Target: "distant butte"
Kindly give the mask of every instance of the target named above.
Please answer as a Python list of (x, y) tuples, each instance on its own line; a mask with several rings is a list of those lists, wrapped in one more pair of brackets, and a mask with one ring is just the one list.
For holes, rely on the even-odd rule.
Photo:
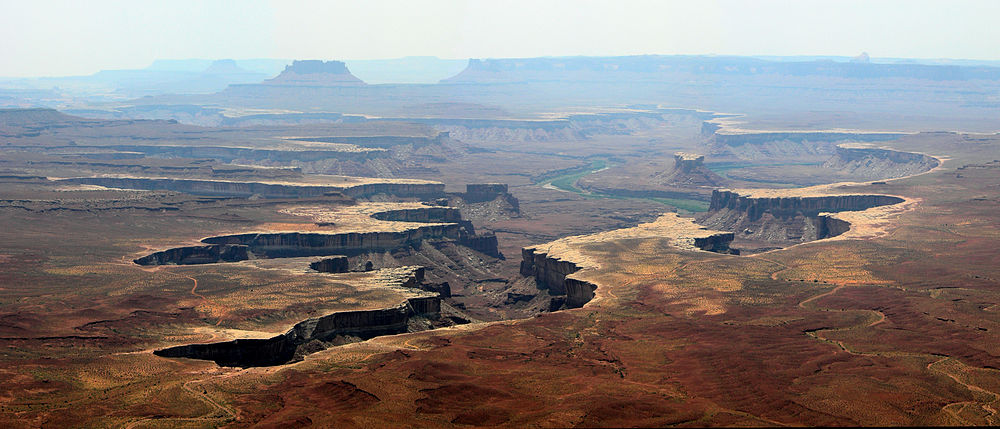
[(262, 84), (269, 85), (310, 86), (361, 86), (368, 85), (349, 71), (344, 62), (338, 61), (304, 60), (297, 60), (285, 68), (277, 77), (266, 80)]

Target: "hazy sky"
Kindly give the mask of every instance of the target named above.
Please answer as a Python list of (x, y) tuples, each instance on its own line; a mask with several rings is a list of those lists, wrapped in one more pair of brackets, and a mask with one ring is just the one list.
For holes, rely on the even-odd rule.
[(430, 55), (446, 58), (483, 58), (582, 55), (683, 54), (790, 55), (855, 55), (865, 50), (876, 57), (955, 58), (1000, 60), (1000, 0), (865, 0), (753, 0), (601, 1), (579, 0), (474, 0), (338, 1), (88, 0), (66, 1), (32, 0), (0, 0), (0, 76), (51, 76), (89, 74), (102, 69), (143, 68), (156, 59), (208, 58), (369, 59)]

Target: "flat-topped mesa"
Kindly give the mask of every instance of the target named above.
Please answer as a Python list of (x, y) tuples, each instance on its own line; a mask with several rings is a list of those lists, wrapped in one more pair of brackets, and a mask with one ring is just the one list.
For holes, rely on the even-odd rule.
[(326, 273), (345, 273), (349, 271), (349, 260), (347, 256), (339, 255), (327, 258), (326, 258), (310, 263), (310, 268), (316, 271)]
[(163, 178), (107, 177), (84, 177), (78, 178), (58, 179), (63, 182), (94, 185), (124, 189), (155, 190), (164, 190), (182, 192), (194, 195), (234, 197), (293, 198), (328, 197), (345, 196), (353, 198), (366, 198), (374, 195), (383, 194), (402, 198), (433, 199), (445, 195), (445, 185), (438, 183), (408, 183), (382, 182), (338, 185), (340, 186), (290, 183), (241, 182), (235, 181)]
[(295, 198), (333, 196), (341, 194), (342, 187), (316, 185), (281, 184), (257, 182), (244, 182), (212, 180), (158, 178), (99, 177), (59, 179), (64, 182), (93, 185), (124, 189), (155, 190), (164, 190), (188, 193), (194, 195), (234, 197), (246, 197), (257, 196), (265, 198)]
[(851, 147), (847, 145), (841, 145), (836, 148), (835, 155), (824, 163), (822, 167), (847, 172), (853, 177), (870, 180), (898, 178), (918, 174), (930, 170), (940, 165), (940, 161), (936, 158), (924, 154), (877, 148), (859, 147)]
[[(413, 332), (431, 328), (450, 325), (455, 323), (441, 318), (441, 297), (425, 295), (413, 297), (396, 306), (387, 308), (337, 312), (299, 322), (286, 332), (269, 338), (252, 338), (213, 343), (184, 345), (153, 351), (156, 356), (189, 358), (215, 361), (219, 366), (244, 367), (273, 366), (291, 362), (314, 350), (309, 344), (319, 341), (325, 346), (365, 340), (379, 336)], [(404, 276), (389, 275), (396, 278), (392, 282), (402, 288), (421, 288), (424, 272), (423, 267), (403, 267), (409, 272)], [(418, 317), (424, 323), (413, 323)]]
[(304, 60), (295, 60), (292, 64), (287, 66), (279, 75), (274, 78), (266, 80), (261, 84), (268, 85), (305, 86), (364, 86), (368, 84), (351, 74), (344, 62), (338, 61)]
[(459, 241), (462, 228), (459, 224), (434, 224), (400, 231), (353, 232), (332, 234), (291, 232), (281, 233), (247, 233), (206, 238), (202, 241), (209, 244), (239, 244), (247, 246), (254, 255), (270, 258), (336, 255), (353, 255), (376, 251), (389, 251), (417, 244), (423, 240), (446, 239)]
[(688, 173), (689, 173), (703, 166), (704, 160), (705, 159), (704, 155), (682, 152), (677, 152), (674, 154), (675, 164), (675, 169)]
[(902, 203), (903, 199), (895, 196), (854, 194), (818, 196), (757, 197), (741, 195), (734, 191), (722, 190), (714, 190), (708, 211), (717, 211), (726, 209), (746, 214), (750, 220), (759, 220), (763, 214), (768, 213), (776, 217), (787, 217), (801, 215), (809, 217), (816, 216), (822, 212), (859, 211), (875, 207)]
[(688, 218), (682, 218), (673, 213), (666, 213), (653, 222), (641, 224), (635, 227), (581, 236), (568, 237), (541, 245), (523, 248), (520, 272), (523, 276), (534, 278), (539, 289), (548, 289), (549, 295), (554, 296), (549, 310), (581, 307), (592, 299), (597, 286), (593, 283), (571, 276), (584, 268), (593, 268), (598, 265), (585, 254), (579, 252), (575, 246), (615, 239), (639, 238), (644, 239), (667, 239), (672, 246), (680, 250), (695, 251), (699, 250), (725, 254), (738, 254), (737, 249), (730, 249), (728, 245), (734, 238), (734, 233), (712, 230), (700, 226)]
[(489, 184), (466, 184), (466, 191), (463, 195), (463, 197), (466, 201), (471, 203), (480, 202), (491, 201), (500, 196), (508, 193), (508, 184), (491, 183)]
[(717, 190), (713, 193), (709, 211), (698, 218), (698, 222), (714, 229), (734, 231), (737, 244), (746, 252), (764, 251), (810, 241), (833, 237), (843, 234), (851, 229), (851, 224), (836, 213), (860, 211), (906, 202), (903, 198), (887, 195), (868, 195), (858, 194), (836, 195), (800, 195), (796, 196), (744, 195), (734, 191)]
[(176, 264), (180, 265), (203, 264), (222, 262), (236, 262), (250, 259), (249, 246), (228, 244), (217, 244), (213, 245), (181, 247), (154, 253), (132, 261), (139, 265), (159, 265)]
[(379, 220), (390, 221), (415, 222), (432, 223), (459, 223), (464, 222), (459, 209), (451, 207), (421, 207), (419, 208), (399, 209), (389, 210), (373, 213), (371, 217)]
[(466, 184), (466, 192), (457, 194), (460, 197), (467, 203), (475, 204), (476, 203), (489, 202), (501, 199), (506, 202), (514, 213), (520, 213), (519, 208), (519, 200), (508, 192), (508, 184), (488, 183), (486, 184)]
[(347, 196), (355, 198), (365, 198), (381, 194), (394, 196), (404, 198), (415, 198), (423, 200), (431, 200), (441, 197), (445, 195), (445, 185), (436, 183), (395, 183), (387, 182), (385, 183), (374, 183), (355, 185), (343, 188), (340, 192)]

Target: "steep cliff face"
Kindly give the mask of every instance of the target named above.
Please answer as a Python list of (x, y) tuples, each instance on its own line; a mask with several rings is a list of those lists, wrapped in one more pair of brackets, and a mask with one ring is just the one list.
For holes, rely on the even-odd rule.
[(258, 195), (267, 198), (291, 198), (314, 197), (329, 195), (339, 195), (341, 188), (328, 186), (290, 185), (248, 182), (183, 179), (95, 177), (88, 178), (72, 178), (59, 180), (65, 182), (96, 185), (115, 188), (150, 190), (166, 190), (183, 192), (195, 195), (243, 197)]
[(836, 154), (824, 163), (822, 167), (844, 172), (855, 178), (867, 180), (888, 179), (908, 176), (924, 172), (937, 167), (940, 163), (937, 159), (923, 154), (875, 148), (854, 148), (837, 146)]
[[(410, 323), (419, 318), (429, 322), (431, 326), (453, 324), (450, 320), (441, 319), (441, 298), (437, 296), (422, 296), (408, 299), (398, 306), (379, 309), (337, 312), (299, 322), (283, 334), (264, 339), (240, 339), (223, 342), (185, 345), (153, 351), (156, 355), (166, 357), (180, 357), (215, 361), (219, 366), (246, 367), (284, 365), (309, 351), (301, 349), (304, 345), (317, 342), (326, 345), (360, 341), (380, 336), (416, 331), (427, 325)], [(400, 285), (404, 287), (422, 288), (423, 268), (415, 268)]]
[(732, 156), (742, 160), (759, 161), (774, 159), (810, 161), (821, 162), (835, 154), (837, 144), (846, 141), (876, 142), (894, 140), (905, 135), (898, 133), (862, 133), (840, 132), (768, 132), (722, 133), (716, 132), (712, 137), (710, 143), (714, 154), (725, 156)]
[(443, 225), (429, 225), (398, 232), (377, 232), (326, 234), (316, 233), (257, 233), (230, 235), (206, 238), (203, 242), (211, 244), (239, 244), (248, 246), (251, 252), (262, 257), (286, 257), (340, 255), (349, 255), (373, 251), (386, 251), (415, 244), (423, 240), (442, 239), (459, 240), (461, 227), (457, 224), (445, 224)]
[(331, 273), (344, 273), (349, 271), (349, 259), (345, 256), (340, 255), (335, 257), (325, 258), (311, 263), (310, 268), (318, 272)]
[(460, 210), (456, 208), (448, 207), (421, 207), (423, 208), (391, 210), (372, 214), (371, 217), (381, 220), (390, 221), (418, 222), (431, 223), (458, 223), (463, 221)]
[(505, 184), (494, 183), (490, 184), (466, 184), (466, 192), (461, 196), (468, 202), (473, 203), (491, 201), (503, 195), (508, 194), (508, 186)]
[(432, 199), (445, 195), (443, 183), (399, 183), (393, 182), (371, 183), (349, 186), (330, 186), (299, 184), (284, 184), (211, 180), (154, 178), (96, 177), (59, 179), (63, 182), (96, 185), (116, 188), (150, 190), (166, 190), (189, 193), (194, 195), (240, 197), (260, 196), (266, 198), (301, 198), (344, 195), (354, 198), (364, 198), (379, 194), (384, 194), (404, 198)]
[(440, 298), (413, 298), (399, 306), (385, 309), (339, 312), (301, 322), (284, 334), (265, 339), (240, 339), (224, 342), (178, 346), (154, 351), (156, 355), (166, 357), (180, 357), (214, 361), (220, 366), (243, 367), (272, 366), (284, 364), (293, 360), (299, 347), (312, 341), (337, 342), (365, 340), (379, 336), (403, 333), (408, 332), (408, 323), (411, 317), (420, 316), (431, 318), (438, 318), (440, 311)]
[(439, 198), (445, 195), (445, 185), (434, 183), (374, 183), (352, 186), (344, 188), (340, 191), (345, 195), (354, 198), (365, 198), (380, 194), (390, 195), (405, 198), (415, 198), (425, 200)]
[(757, 197), (742, 195), (732, 191), (713, 191), (709, 212), (699, 217), (698, 223), (716, 229), (734, 231), (734, 240), (747, 251), (752, 252), (837, 236), (850, 230), (850, 223), (826, 214), (847, 211), (859, 211), (871, 208), (902, 203), (905, 199), (886, 195), (856, 195)]
[(139, 265), (160, 265), (175, 264), (179, 265), (200, 264), (223, 262), (235, 262), (250, 259), (249, 246), (234, 244), (214, 244), (216, 245), (181, 247), (154, 253), (132, 261)]
[(752, 220), (758, 219), (766, 212), (778, 217), (799, 215), (814, 216), (821, 212), (858, 211), (874, 207), (902, 203), (903, 199), (895, 196), (879, 195), (845, 195), (806, 197), (754, 197), (744, 196), (732, 191), (716, 190), (712, 195), (709, 210), (714, 211), (726, 209), (743, 213)]
[(592, 299), (597, 286), (592, 283), (566, 277), (580, 270), (575, 263), (551, 257), (535, 248), (523, 248), (520, 271), (523, 276), (535, 278), (539, 289), (548, 289), (549, 295), (555, 295), (549, 309), (553, 311), (563, 308), (577, 308), (581, 307)]
[(366, 85), (363, 81), (351, 74), (345, 63), (338, 61), (296, 60), (276, 77), (262, 82), (266, 85), (309, 86), (362, 86)]
[(259, 162), (264, 161), (280, 163), (288, 163), (305, 160), (335, 159), (340, 161), (361, 162), (377, 158), (384, 158), (392, 155), (386, 151), (378, 150), (344, 151), (332, 150), (313, 150), (309, 149), (293, 150), (266, 149), (220, 146), (184, 146), (162, 145), (115, 145), (107, 147), (120, 151), (143, 153), (151, 157), (209, 158), (228, 163), (240, 160)]

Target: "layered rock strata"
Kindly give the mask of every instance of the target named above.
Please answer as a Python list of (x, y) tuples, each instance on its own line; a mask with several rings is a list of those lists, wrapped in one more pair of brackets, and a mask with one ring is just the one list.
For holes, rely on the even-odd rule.
[(364, 198), (379, 194), (384, 194), (404, 198), (433, 199), (444, 195), (444, 185), (439, 183), (409, 183), (381, 182), (339, 186), (289, 183), (241, 182), (235, 181), (159, 178), (107, 177), (85, 177), (79, 178), (58, 179), (63, 182), (96, 185), (124, 189), (155, 190), (167, 190), (188, 193), (193, 195), (239, 197), (259, 196), (265, 198), (298, 198), (345, 195), (354, 198)]
[(248, 246), (236, 244), (213, 244), (215, 245), (180, 247), (154, 253), (132, 261), (139, 265), (159, 265), (176, 264), (181, 265), (214, 263), (221, 262), (235, 262), (251, 259)]
[(905, 201), (899, 197), (884, 195), (847, 195), (768, 197), (757, 197), (742, 195), (734, 191), (722, 190), (715, 190), (712, 195), (709, 210), (714, 211), (726, 209), (742, 213), (752, 220), (758, 219), (766, 212), (778, 217), (800, 215), (815, 216), (822, 212), (857, 211), (880, 206), (900, 203)]
[(311, 263), (310, 268), (318, 272), (331, 273), (345, 273), (349, 271), (349, 260), (347, 256), (338, 255), (330, 258), (325, 258)]
[(415, 244), (423, 240), (444, 239), (460, 240), (461, 225), (456, 224), (435, 224), (399, 231), (352, 232), (332, 234), (291, 232), (287, 233), (254, 233), (230, 235), (206, 238), (203, 242), (211, 244), (238, 244), (248, 246), (252, 253), (268, 258), (337, 255), (349, 255), (367, 252), (391, 250)]
[(381, 309), (338, 312), (300, 322), (283, 334), (263, 339), (239, 339), (223, 342), (185, 345), (153, 351), (156, 355), (166, 357), (179, 357), (215, 361), (219, 366), (242, 367), (272, 366), (284, 364), (293, 360), (300, 346), (315, 341), (327, 343), (359, 341), (381, 336), (409, 332), (411, 319), (417, 317), (435, 320), (440, 319), (441, 305), (440, 297), (413, 297), (395, 307)]
[[(716, 189), (713, 193), (709, 211), (699, 218), (699, 222), (713, 228), (732, 231), (743, 244), (756, 242), (759, 251), (804, 242), (834, 237), (845, 233), (851, 229), (851, 223), (837, 217), (839, 212), (858, 212), (878, 207), (900, 204), (906, 201), (898, 196), (853, 194), (839, 195), (754, 195), (746, 191), (740, 192)], [(772, 243), (771, 247), (759, 247), (762, 243)]]
[(569, 237), (538, 246), (523, 248), (520, 272), (523, 276), (534, 278), (539, 289), (546, 289), (554, 297), (551, 303), (550, 310), (581, 307), (594, 298), (597, 285), (578, 276), (583, 269), (596, 267), (597, 263), (576, 248), (580, 245), (612, 239), (637, 238), (667, 238), (671, 245), (681, 250), (700, 250), (726, 254), (737, 253), (734, 249), (727, 247), (734, 237), (734, 233), (710, 230), (694, 223), (691, 219), (681, 218), (673, 213), (666, 213), (653, 222), (642, 224), (635, 227), (583, 236)]
[(933, 157), (918, 153), (898, 151), (888, 149), (861, 147), (853, 147), (845, 145), (836, 147), (836, 154), (824, 163), (822, 167), (847, 173), (852, 177), (868, 180), (900, 178), (928, 171), (940, 165), (940, 161)]

